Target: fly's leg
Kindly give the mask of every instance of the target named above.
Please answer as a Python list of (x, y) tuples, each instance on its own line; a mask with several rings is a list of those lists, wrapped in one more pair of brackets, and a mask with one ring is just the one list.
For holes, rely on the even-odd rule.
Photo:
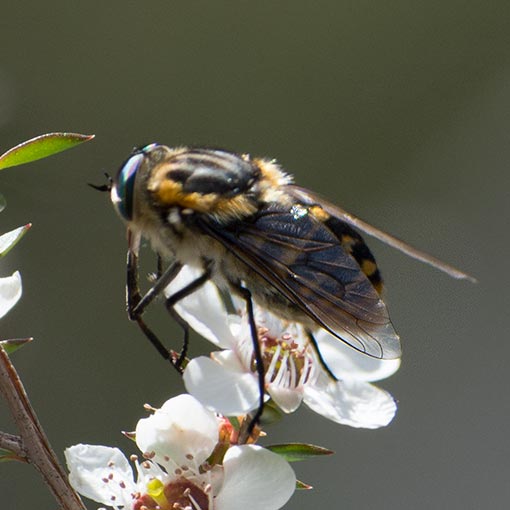
[(176, 312), (174, 307), (176, 303), (185, 298), (197, 290), (211, 278), (211, 267), (209, 264), (205, 269), (204, 273), (188, 284), (183, 288), (167, 298), (165, 302), (165, 306), (170, 314), (181, 327), (183, 329), (184, 335), (182, 347), (178, 357), (174, 362), (174, 366), (182, 373), (182, 365), (186, 357), (189, 343), (189, 332), (190, 328), (187, 322)]
[(258, 338), (258, 333), (254, 315), (252, 296), (250, 290), (242, 286), (238, 286), (238, 290), (245, 301), (252, 340), (255, 364), (258, 379), (259, 391), (259, 402), (258, 407), (254, 414), (251, 417), (247, 428), (240, 433), (240, 444), (244, 443), (249, 437), (258, 423), (263, 413), (264, 408), (265, 386), (265, 372), (260, 344)]
[(163, 273), (163, 261), (161, 255), (158, 254), (157, 259), (157, 266), (156, 279), (160, 279)]
[(183, 266), (179, 263), (175, 261), (159, 278), (152, 288), (143, 296), (141, 295), (138, 283), (138, 256), (132, 250), (128, 250), (127, 263), (127, 281), (126, 290), (127, 310), (129, 319), (137, 323), (141, 330), (164, 359), (169, 361), (175, 365), (172, 352), (167, 349), (152, 330), (148, 327), (142, 317), (146, 308), (164, 289), (175, 277)]
[(142, 316), (146, 308), (158, 297), (177, 275), (182, 268), (182, 263), (174, 262), (163, 272), (161, 258), (158, 254), (157, 280), (145, 295), (141, 295), (138, 282), (138, 267), (137, 242), (133, 241), (134, 249), (129, 249), (127, 259), (127, 309), (129, 319), (136, 322), (141, 330), (164, 359), (169, 361), (182, 374), (182, 365), (187, 353), (189, 338), (189, 324), (175, 312), (173, 307), (180, 300), (191, 294), (206, 282), (211, 277), (211, 266), (207, 266), (203, 274), (189, 283), (183, 288), (167, 298), (165, 302), (168, 311), (183, 330), (184, 336), (182, 348), (178, 355), (166, 348), (156, 335), (143, 320)]

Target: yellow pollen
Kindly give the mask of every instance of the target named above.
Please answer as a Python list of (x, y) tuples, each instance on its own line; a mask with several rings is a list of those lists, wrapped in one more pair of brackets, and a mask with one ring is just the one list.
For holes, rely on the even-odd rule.
[(161, 498), (164, 497), (163, 490), (164, 492), (164, 486), (162, 482), (158, 479), (154, 478), (147, 483), (147, 494), (157, 501), (159, 503), (161, 503)]

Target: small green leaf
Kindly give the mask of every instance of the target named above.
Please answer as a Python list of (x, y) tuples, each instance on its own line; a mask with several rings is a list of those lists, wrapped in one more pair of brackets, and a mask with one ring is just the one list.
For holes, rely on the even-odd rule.
[(32, 338), (24, 338), (22, 339), (12, 339), (0, 341), (0, 345), (5, 351), (9, 355), (29, 343), (34, 339)]
[(239, 431), (241, 426), (241, 425), (238, 418), (234, 416), (230, 417), (227, 418), (234, 429), (234, 430)]
[(92, 139), (95, 135), (86, 135), (74, 133), (57, 133), (59, 132), (41, 135), (21, 143), (6, 152), (0, 156), (0, 170), (6, 168), (19, 165), (47, 157), (71, 148), (77, 145)]
[(283, 416), (283, 413), (279, 407), (275, 404), (273, 400), (269, 400), (269, 401), (265, 403), (262, 417), (261, 418), (260, 423), (263, 427), (277, 422), (281, 420)]
[(2, 257), (8, 253), (23, 236), (26, 232), (31, 226), (30, 223), (6, 233), (0, 236), (0, 257)]
[(21, 461), (26, 462), (26, 460), (20, 457), (13, 452), (7, 449), (0, 448), (0, 462), (17, 461)]
[(309, 490), (313, 489), (313, 486), (310, 485), (303, 482), (299, 480), (296, 480), (296, 490)]
[(313, 457), (333, 454), (334, 452), (328, 449), (316, 445), (296, 443), (290, 443), (288, 444), (283, 444), (266, 446), (267, 449), (281, 456), (289, 462), (301, 461)]

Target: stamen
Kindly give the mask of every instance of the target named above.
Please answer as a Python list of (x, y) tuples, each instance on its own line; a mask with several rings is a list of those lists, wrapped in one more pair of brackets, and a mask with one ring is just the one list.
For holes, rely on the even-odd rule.
[(307, 378), (310, 368), (310, 364), (311, 364), (310, 360), (308, 356), (304, 356), (304, 362), (299, 379), (298, 383), (298, 387), (306, 383)]
[(290, 386), (292, 387), (296, 387), (296, 381), (297, 377), (295, 359), (292, 357), (290, 357), (290, 361), (288, 365), (290, 365)]
[(189, 499), (193, 506), (195, 510), (202, 510), (200, 506), (197, 502), (193, 497), (191, 494), (191, 491), (189, 491), (189, 493), (185, 495), (188, 496)]
[(278, 345), (274, 354), (271, 360), (271, 362), (269, 366), (266, 371), (266, 380), (268, 381), (272, 381), (273, 379), (273, 374), (276, 367), (281, 349), (279, 345)]

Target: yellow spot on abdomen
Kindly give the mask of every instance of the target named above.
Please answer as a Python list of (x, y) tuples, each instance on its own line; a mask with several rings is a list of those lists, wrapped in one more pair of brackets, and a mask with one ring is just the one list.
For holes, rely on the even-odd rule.
[(361, 268), (364, 273), (368, 276), (370, 276), (374, 274), (377, 270), (377, 265), (372, 261), (366, 259), (362, 261)]

